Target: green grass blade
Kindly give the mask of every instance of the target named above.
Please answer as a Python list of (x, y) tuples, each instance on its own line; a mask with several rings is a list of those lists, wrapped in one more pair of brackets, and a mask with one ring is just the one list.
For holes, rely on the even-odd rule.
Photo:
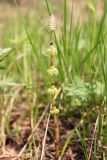
[(20, 19), (22, 23), (22, 25), (23, 25), (27, 36), (29, 41), (32, 48), (33, 53), (36, 57), (38, 65), (39, 68), (43, 76), (43, 78), (45, 82), (46, 86), (48, 86), (48, 81), (49, 83), (48, 78), (46, 75), (46, 71), (41, 60), (41, 56), (39, 55), (37, 50), (36, 50), (34, 45), (32, 41), (32, 39), (30, 35), (27, 27), (25, 23), (22, 15), (17, 4), (16, 0), (15, 1), (15, 2), (19, 15), (21, 19)]
[(47, 8), (49, 15), (50, 17), (51, 15), (51, 11), (50, 7), (49, 2), (48, 0), (45, 0)]
[(71, 131), (65, 143), (61, 152), (61, 154), (60, 158), (62, 159), (67, 148), (71, 140), (74, 135), (75, 131), (75, 129)]
[(69, 81), (72, 82), (72, 78), (70, 73), (69, 72), (69, 67), (67, 63), (67, 61), (64, 54), (62, 50), (59, 42), (56, 34), (55, 35), (55, 40), (57, 47), (59, 55), (60, 54), (63, 61), (63, 66), (64, 64), (63, 68), (64, 67), (66, 72), (66, 76), (67, 76)]
[(69, 49), (70, 47), (71, 41), (71, 37), (73, 24), (73, 8), (74, 0), (73, 0), (72, 5), (70, 17), (70, 23), (69, 34), (68, 47)]
[(64, 13), (63, 26), (63, 37), (62, 35), (63, 39), (63, 42), (64, 52), (66, 56), (66, 32), (67, 18), (67, 12), (66, 7), (67, 9), (67, 4), (66, 0), (64, 0), (64, 9), (63, 13)]
[(88, 160), (88, 156), (86, 144), (85, 140), (81, 135), (81, 134), (77, 128), (76, 127), (76, 132), (78, 136), (80, 139), (82, 145), (83, 153), (84, 151), (85, 160)]

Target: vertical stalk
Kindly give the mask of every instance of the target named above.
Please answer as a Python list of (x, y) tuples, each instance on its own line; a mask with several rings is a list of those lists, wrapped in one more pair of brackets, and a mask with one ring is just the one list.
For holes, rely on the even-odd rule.
[(60, 153), (60, 149), (59, 136), (59, 127), (57, 114), (56, 113), (52, 116), (54, 116), (54, 125), (55, 129), (54, 127), (55, 133), (55, 160), (60, 160), (59, 153), (60, 155), (59, 151)]
[(50, 112), (53, 116), (54, 124), (54, 130), (55, 138), (54, 136), (55, 148), (55, 160), (60, 160), (59, 156), (60, 152), (59, 154), (60, 149), (59, 136), (59, 131), (58, 116), (59, 110), (56, 106), (56, 102), (55, 97), (57, 90), (56, 86), (55, 85), (55, 76), (57, 76), (58, 72), (57, 68), (55, 68), (54, 64), (56, 53), (56, 49), (54, 45), (54, 40), (53, 35), (54, 37), (54, 32), (56, 25), (55, 17), (52, 15), (50, 18), (49, 26), (50, 32), (50, 45), (49, 52), (48, 52), (51, 57), (50, 58), (50, 65), (48, 71), (48, 72), (51, 77), (51, 85), (49, 89), (48, 88), (48, 92), (51, 96), (51, 105)]

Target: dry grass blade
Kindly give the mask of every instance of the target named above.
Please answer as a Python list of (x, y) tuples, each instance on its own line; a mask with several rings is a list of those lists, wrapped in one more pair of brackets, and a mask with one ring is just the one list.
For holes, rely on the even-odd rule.
[(89, 158), (87, 159), (91, 160), (92, 151), (93, 147), (93, 144), (95, 139), (97, 127), (99, 118), (99, 115), (96, 121), (94, 131), (92, 141), (89, 153)]
[[(49, 108), (50, 104), (48, 104), (41, 116), (38, 121), (38, 122), (34, 128), (32, 132), (28, 138), (27, 142), (26, 143), (23, 147), (19, 153), (17, 157), (20, 158), (21, 156), (24, 152), (32, 137), (34, 133), (38, 127), (39, 125), (42, 121)], [(15, 160), (17, 160), (17, 158), (12, 159)]]
[(50, 118), (50, 114), (49, 113), (47, 120), (46, 128), (44, 137), (43, 142), (42, 148), (41, 159), (39, 160), (44, 160), (45, 156), (45, 147), (47, 134), (49, 123)]

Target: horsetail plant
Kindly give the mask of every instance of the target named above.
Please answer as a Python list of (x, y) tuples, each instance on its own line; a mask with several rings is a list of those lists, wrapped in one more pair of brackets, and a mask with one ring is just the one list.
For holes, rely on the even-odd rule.
[(50, 95), (51, 99), (50, 113), (53, 117), (54, 123), (54, 129), (55, 139), (54, 137), (55, 145), (55, 160), (60, 160), (59, 155), (60, 144), (59, 141), (59, 129), (58, 118), (59, 110), (56, 105), (56, 97), (58, 90), (55, 84), (55, 78), (58, 74), (59, 73), (58, 70), (55, 65), (55, 61), (57, 53), (57, 50), (54, 44), (54, 38), (53, 38), (56, 27), (56, 20), (54, 15), (51, 15), (49, 21), (50, 38), (50, 46), (47, 52), (47, 54), (50, 58), (50, 64), (48, 70), (47, 68), (47, 72), (50, 78), (50, 84), (51, 84), (49, 89), (48, 90), (48, 94)]

